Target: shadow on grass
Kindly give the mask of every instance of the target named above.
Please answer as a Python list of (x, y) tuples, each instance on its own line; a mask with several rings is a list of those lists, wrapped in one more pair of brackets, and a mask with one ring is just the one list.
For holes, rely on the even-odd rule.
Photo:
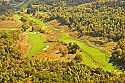
[(113, 57), (110, 57), (110, 59), (108, 63), (112, 63), (112, 67), (113, 66), (117, 67), (115, 68), (121, 71), (125, 71), (125, 69), (122, 65), (123, 63), (117, 60), (115, 56), (111, 56)]

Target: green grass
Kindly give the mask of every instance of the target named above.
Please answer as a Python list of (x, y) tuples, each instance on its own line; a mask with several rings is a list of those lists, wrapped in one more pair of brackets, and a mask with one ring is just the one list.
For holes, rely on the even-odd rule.
[(21, 18), (18, 14), (14, 14), (13, 16), (18, 22), (22, 23), (20, 20)]
[[(40, 20), (27, 14), (24, 16), (28, 17), (29, 20), (32, 20), (38, 24), (43, 28), (44, 28), (49, 25), (47, 25), (47, 24)], [(12, 16), (20, 22), (22, 21), (20, 21), (21, 17), (17, 14), (16, 14)]]
[(27, 57), (30, 57), (35, 55), (42, 51), (42, 50), (45, 46), (46, 44), (44, 42), (44, 38), (42, 34), (38, 32), (35, 34), (32, 33), (32, 32), (29, 32), (28, 36), (29, 34), (29, 39), (28, 40), (31, 46), (31, 50), (28, 52)]
[[(27, 56), (30, 57), (37, 54), (42, 51), (43, 51), (43, 47), (44, 48), (46, 44), (44, 42), (44, 38), (42, 34), (38, 32), (36, 33), (38, 34), (34, 34), (30, 32), (29, 37), (29, 41), (32, 46), (31, 50), (28, 52)], [(32, 17), (28, 15), (25, 15), (30, 19), (28, 20), (33, 20), (34, 21), (38, 24), (43, 28), (47, 27), (46, 26), (46, 24), (42, 21), (33, 17)]]
[[(95, 67), (100, 67), (104, 69), (105, 70), (110, 71), (114, 71), (116, 69), (114, 65), (113, 67), (111, 63), (108, 63), (110, 56), (111, 55), (107, 52), (98, 48), (93, 47), (88, 44), (87, 42), (75, 39), (70, 38), (67, 33), (63, 32), (61, 34), (61, 39), (59, 40), (67, 43), (73, 42), (71, 43), (77, 43), (79, 45), (83, 52), (86, 52), (88, 54), (82, 54), (83, 58), (83, 62), (87, 65)], [(94, 58), (95, 61), (93, 61)], [(96, 64), (97, 61), (98, 64)]]
[[(35, 55), (42, 51), (42, 50), (45, 46), (47, 44), (44, 43), (44, 39), (43, 34), (42, 34), (38, 32), (35, 34), (32, 33), (34, 32), (29, 32), (29, 30), (25, 31), (30, 34), (28, 34), (29, 38), (28, 41), (30, 43), (31, 47), (30, 51), (28, 52), (27, 57), (30, 57)], [(41, 20), (35, 18), (28, 15), (25, 15), (30, 19), (28, 20), (33, 20), (34, 21), (42, 27), (44, 28), (46, 25), (43, 21), (39, 21)], [(13, 17), (17, 19), (17, 20), (21, 22), (19, 19), (20, 19), (20, 16), (17, 14), (16, 13)]]
[(38, 24), (44, 29), (47, 25), (48, 24), (46, 24), (42, 21), (38, 19), (28, 15), (26, 16), (30, 19), (28, 20), (33, 20), (34, 21)]
[[(90, 57), (84, 53), (80, 54), (82, 55), (83, 61), (84, 64), (91, 66), (95, 68), (99, 67), (95, 64), (97, 63), (94, 63)], [(90, 64), (91, 64), (92, 65), (90, 65)]]
[(20, 18), (21, 17), (17, 14), (16, 14), (12, 16), (19, 20)]

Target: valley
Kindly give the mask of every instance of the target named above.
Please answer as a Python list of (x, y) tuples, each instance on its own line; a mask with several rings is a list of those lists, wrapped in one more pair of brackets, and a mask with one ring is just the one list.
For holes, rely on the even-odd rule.
[[(44, 54), (44, 50), (42, 49), (44, 49), (46, 45), (50, 45), (49, 51), (50, 50), (52, 50), (51, 53), (54, 55), (51, 56), (56, 56), (58, 56), (58, 58), (56, 58), (56, 60), (59, 59), (61, 60), (61, 55), (59, 55), (55, 53), (53, 53), (52, 52), (54, 52), (54, 47), (51, 46), (52, 45), (50, 41), (50, 43), (46, 43), (48, 38), (49, 38), (54, 42), (60, 41), (64, 42), (68, 44), (69, 43), (77, 43), (80, 47), (82, 51), (80, 54), (81, 54), (83, 59), (83, 63), (84, 63), (89, 66), (91, 66), (97, 68), (99, 67), (102, 68), (107, 71), (117, 71), (115, 70), (119, 71), (119, 69), (111, 63), (109, 63), (110, 57), (111, 57), (110, 53), (109, 53), (102, 49), (100, 49), (96, 47), (91, 46), (91, 45), (83, 40), (75, 39), (76, 38), (71, 38), (68, 34), (67, 30), (61, 29), (63, 30), (59, 29), (61, 28), (57, 29), (51, 26), (46, 24), (46, 22), (44, 25), (43, 21), (40, 20), (36, 18), (32, 17), (28, 15), (25, 15), (30, 19), (28, 20), (32, 20), (37, 23), (43, 28), (45, 29), (46, 33), (49, 33), (50, 35), (50, 36), (46, 36), (48, 35), (47, 34), (43, 34), (38, 32), (30, 32), (30, 30), (28, 30), (24, 33), (28, 35), (28, 41), (31, 46), (31, 48), (29, 52), (27, 53), (26, 57), (33, 57), (33, 56), (48, 58), (51, 60), (51, 57), (50, 59), (51, 54), (49, 55), (49, 53), (48, 52)], [(69, 56), (73, 58), (75, 56), (73, 55), (68, 54), (67, 56)], [(59, 47), (57, 47), (56, 51), (58, 52)], [(49, 28), (44, 28), (48, 26), (49, 26)], [(43, 52), (41, 56), (41, 54), (38, 53), (40, 53)], [(49, 37), (51, 36), (53, 38), (51, 38)], [(54, 33), (55, 32), (57, 33)], [(53, 34), (55, 35), (52, 35)], [(55, 39), (56, 38), (58, 39)], [(44, 57), (45, 56), (47, 57)], [(68, 57), (67, 58), (68, 60)]]
[(118, 83), (124, 83), (125, 81), (125, 20), (125, 1), (123, 0), (119, 1), (119, 0), (68, 0), (46, 0), (48, 1), (42, 0), (12, 0), (6, 1), (0, 1), (0, 83)]

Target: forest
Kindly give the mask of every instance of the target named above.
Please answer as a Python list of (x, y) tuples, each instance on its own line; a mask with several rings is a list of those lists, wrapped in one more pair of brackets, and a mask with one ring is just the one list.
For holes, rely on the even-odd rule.
[(125, 81), (125, 0), (3, 0), (5, 1), (0, 0), (0, 83), (124, 83)]

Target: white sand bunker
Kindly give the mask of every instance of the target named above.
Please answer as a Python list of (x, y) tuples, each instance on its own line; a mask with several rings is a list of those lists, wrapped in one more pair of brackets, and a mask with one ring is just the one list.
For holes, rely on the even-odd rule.
[(43, 50), (47, 50), (50, 46), (48, 45), (44, 48), (43, 49)]
[(33, 32), (33, 34), (36, 34), (36, 32)]

